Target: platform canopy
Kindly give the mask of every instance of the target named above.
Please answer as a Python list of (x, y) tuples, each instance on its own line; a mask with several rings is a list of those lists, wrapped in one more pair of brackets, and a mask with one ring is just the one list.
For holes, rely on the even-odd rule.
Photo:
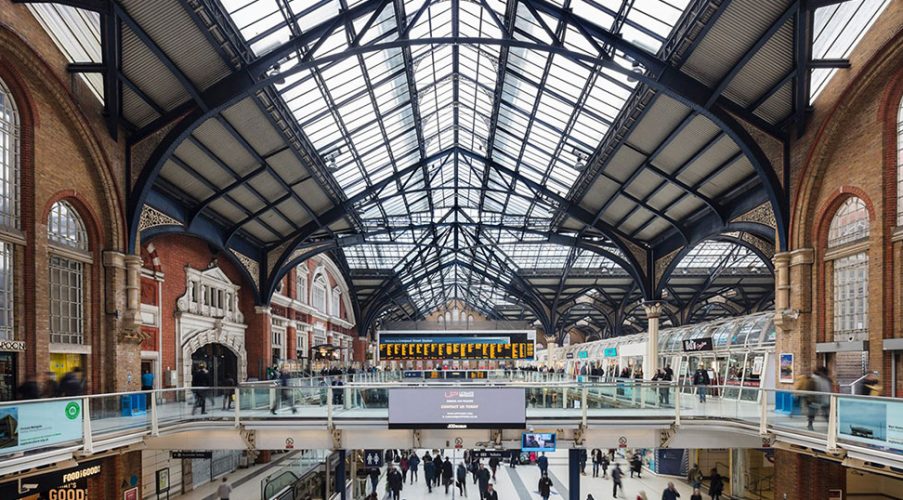
[(805, 129), (808, 106), (834, 72), (850, 66), (846, 59), (856, 42), (889, 1), (883, 0), (299, 0), (70, 0), (56, 3), (27, 2), (105, 104), (111, 133), (127, 132), (131, 192), (128, 201), (132, 248), (162, 233), (185, 232), (203, 238), (245, 269), (260, 302), (265, 304), (288, 269), (314, 254), (330, 252), (348, 278), (365, 329), (380, 319), (418, 319), (453, 302), (463, 302), (494, 319), (534, 320), (548, 332), (562, 333), (575, 325), (608, 336), (644, 328), (643, 302), (666, 300), (668, 320), (677, 323), (756, 311), (773, 304), (771, 255), (787, 241), (788, 194), (782, 189), (784, 144)]

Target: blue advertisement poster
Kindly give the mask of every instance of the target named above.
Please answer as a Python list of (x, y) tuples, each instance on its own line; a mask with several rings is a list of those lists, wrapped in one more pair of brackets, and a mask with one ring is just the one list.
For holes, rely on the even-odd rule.
[(12, 406), (0, 407), (0, 454), (7, 454), (35, 448), (39, 448), (82, 438), (82, 401), (77, 399), (29, 403)]
[(863, 443), (898, 453), (903, 454), (903, 402), (899, 403), (888, 401), (869, 401), (862, 399), (854, 399), (840, 398), (838, 402), (838, 434), (841, 439)]

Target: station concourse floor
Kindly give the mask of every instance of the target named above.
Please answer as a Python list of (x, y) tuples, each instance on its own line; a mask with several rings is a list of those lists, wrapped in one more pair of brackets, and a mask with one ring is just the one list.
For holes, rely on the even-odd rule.
[[(537, 465), (520, 465), (513, 469), (506, 464), (501, 464), (497, 470), (496, 478), (493, 482), (500, 500), (522, 500), (541, 499), (537, 489), (540, 473)], [(659, 500), (669, 481), (673, 481), (682, 498), (689, 499), (693, 489), (683, 479), (665, 476), (657, 476), (645, 470), (640, 478), (630, 478), (629, 469), (625, 460), (619, 456), (616, 461), (625, 473), (623, 483), (623, 494), (619, 490), (618, 498), (634, 500), (640, 491), (644, 491), (649, 500)], [(554, 484), (550, 499), (568, 499), (568, 461), (566, 449), (547, 454), (550, 463), (549, 474)], [(612, 499), (612, 483), (610, 478), (592, 478), (592, 465), (587, 463), (586, 476), (581, 476), (580, 496), (582, 500), (590, 493), (595, 500)], [(452, 498), (451, 485), (447, 496), (444, 491), (444, 486), (434, 487), (432, 493), (428, 493), (421, 465), (419, 481), (410, 485), (410, 475), (401, 493), (401, 500), (412, 500)], [(470, 500), (479, 500), (479, 492), (469, 473), (466, 498)], [(385, 474), (383, 474), (377, 489), (380, 500), (385, 497)], [(461, 498), (455, 491), (455, 499)], [(704, 498), (709, 498), (703, 491)], [(420, 450), (421, 456), (425, 450)]]

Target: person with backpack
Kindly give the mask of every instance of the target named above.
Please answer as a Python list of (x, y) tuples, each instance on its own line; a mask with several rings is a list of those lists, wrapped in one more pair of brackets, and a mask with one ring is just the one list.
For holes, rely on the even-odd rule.
[(403, 481), (402, 474), (390, 463), (387, 475), (387, 488), (391, 494), (391, 500), (400, 500), (400, 492), (403, 487)]
[(463, 462), (458, 464), (456, 472), (456, 485), (459, 490), (459, 495), (466, 497), (467, 495), (466, 489), (467, 475), (467, 470)]
[(424, 474), (426, 483), (428, 488), (428, 492), (431, 493), (435, 475), (436, 473), (436, 469), (431, 456), (427, 453), (426, 453), (423, 460), (424, 466)]
[(416, 452), (412, 452), (408, 459), (408, 465), (411, 477), (411, 484), (418, 480), (418, 475), (419, 465), (421, 461), (419, 457)]
[(696, 387), (700, 403), (705, 403), (706, 399), (707, 387), (711, 382), (710, 378), (703, 364), (700, 364), (693, 376), (693, 383)]

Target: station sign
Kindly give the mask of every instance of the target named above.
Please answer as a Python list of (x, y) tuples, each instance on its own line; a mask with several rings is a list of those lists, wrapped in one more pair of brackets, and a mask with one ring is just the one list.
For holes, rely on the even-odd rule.
[(604, 357), (609, 358), (616, 357), (618, 356), (617, 347), (608, 347), (610, 348), (605, 348), (603, 353)]
[(578, 358), (581, 359), (587, 359), (588, 357), (588, 352), (584, 350), (578, 352)]
[(178, 451), (171, 451), (171, 458), (176, 459), (212, 459), (212, 451), (196, 451), (180, 450)]
[(691, 339), (683, 340), (683, 351), (686, 352), (713, 351), (713, 345), (712, 338), (708, 337), (708, 338)]
[(22, 352), (26, 350), (26, 342), (19, 340), (0, 340), (0, 351), (13, 352)]
[(411, 333), (379, 332), (378, 339), (379, 359), (384, 361), (399, 360), (528, 360), (534, 359), (535, 343), (535, 335), (530, 332), (497, 332), (457, 332), (451, 333), (441, 332), (435, 333), (429, 332)]
[(519, 454), (520, 450), (488, 450), (483, 449), (479, 450), (472, 450), (472, 456), (479, 459), (489, 459), (493, 458), (502, 459), (507, 459), (511, 457), (513, 451)]
[(574, 354), (573, 352), (570, 352), (566, 353), (566, 359), (574, 359)]
[(364, 451), (363, 458), (364, 465), (368, 467), (381, 467), (384, 463), (384, 458), (382, 450), (369, 449)]

